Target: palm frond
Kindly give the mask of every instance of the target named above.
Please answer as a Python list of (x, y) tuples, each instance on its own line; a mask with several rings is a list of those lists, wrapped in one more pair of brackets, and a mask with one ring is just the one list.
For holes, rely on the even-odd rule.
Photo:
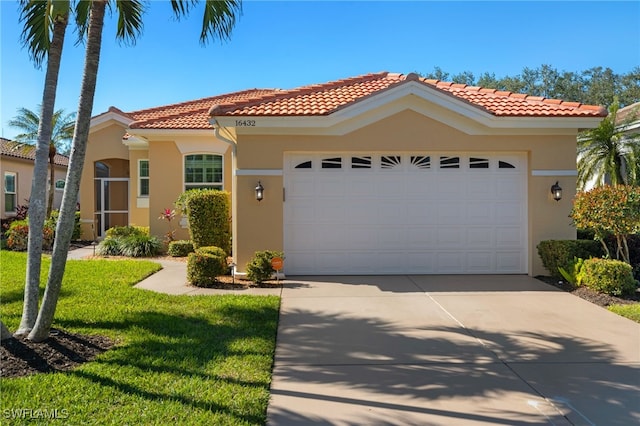
[(143, 24), (142, 17), (146, 10), (144, 2), (137, 0), (116, 0), (116, 7), (118, 15), (116, 38), (129, 44), (135, 44), (136, 38), (143, 32)]
[(221, 40), (228, 40), (235, 25), (236, 19), (236, 15), (240, 16), (242, 13), (242, 5), (240, 0), (206, 0), (203, 18), (202, 33), (201, 31), (200, 42), (204, 44), (208, 41), (217, 38)]

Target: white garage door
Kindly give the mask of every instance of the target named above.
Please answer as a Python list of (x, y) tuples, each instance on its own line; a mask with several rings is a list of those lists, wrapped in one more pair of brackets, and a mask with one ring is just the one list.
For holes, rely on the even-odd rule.
[(286, 194), (284, 206), (284, 226), (285, 272), (290, 275), (313, 274), (460, 274), (527, 273), (526, 158), (524, 154), (480, 154), (437, 153), (310, 153), (285, 155), (284, 179)]

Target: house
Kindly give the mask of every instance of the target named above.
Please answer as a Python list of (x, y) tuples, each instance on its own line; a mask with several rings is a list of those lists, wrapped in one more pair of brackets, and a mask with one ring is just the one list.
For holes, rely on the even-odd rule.
[[(0, 213), (2, 219), (14, 216), (18, 206), (27, 204), (30, 197), (35, 157), (35, 146), (0, 138), (0, 174), (2, 174), (2, 192), (3, 196), (0, 200)], [(54, 159), (55, 165), (55, 190), (53, 208), (59, 209), (61, 202), (69, 158), (63, 155), (57, 154)]]
[[(284, 272), (290, 275), (351, 274), (545, 274), (535, 246), (543, 239), (575, 239), (576, 232), (568, 218), (576, 188), (576, 136), (579, 130), (596, 127), (607, 113), (605, 108), (421, 78), (415, 74), (381, 72), (288, 90), (250, 90), (133, 112), (112, 108), (93, 119), (81, 192), (82, 219), (93, 221), (100, 234), (115, 224), (148, 225), (152, 233), (162, 237), (168, 225), (157, 219), (162, 210), (171, 206), (181, 192), (194, 187), (220, 188), (232, 192), (234, 261), (241, 272), (255, 251), (268, 249), (285, 251)], [(561, 199), (555, 200), (551, 188), (556, 182), (561, 189)], [(263, 188), (263, 198), (256, 197), (256, 188)]]
[(627, 136), (636, 135), (640, 133), (640, 101), (619, 109), (616, 115), (615, 125)]

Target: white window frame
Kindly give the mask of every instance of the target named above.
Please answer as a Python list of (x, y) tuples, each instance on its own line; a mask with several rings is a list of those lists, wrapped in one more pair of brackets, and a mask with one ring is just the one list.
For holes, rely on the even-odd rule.
[(147, 181), (147, 190), (150, 192), (150, 183), (149, 176), (142, 176), (141, 172), (142, 168), (142, 162), (147, 162), (147, 173), (150, 174), (150, 167), (148, 159), (138, 159), (138, 186), (137, 190), (139, 198), (149, 198), (149, 193), (145, 194), (142, 194), (142, 181), (145, 180)]
[[(183, 187), (185, 191), (192, 189), (206, 187), (210, 187), (211, 189), (215, 189), (224, 190), (224, 155), (217, 153), (205, 152), (201, 153), (195, 152), (197, 153), (190, 153), (183, 156), (183, 171), (182, 175), (183, 179)], [(218, 182), (187, 182), (186, 175), (187, 169), (186, 164), (187, 158), (196, 155), (208, 155), (220, 157), (221, 173), (221, 180)]]
[[(18, 187), (17, 178), (17, 172), (4, 172), (3, 181), (4, 192), (3, 196), (4, 212), (9, 214), (16, 213), (18, 204), (17, 201), (18, 197), (17, 196), (17, 185)], [(15, 209), (11, 210), (7, 210), (7, 202), (6, 204), (7, 195), (12, 195), (14, 199), (13, 204)], [(8, 191), (6, 186), (8, 176), (13, 176), (13, 191)]]

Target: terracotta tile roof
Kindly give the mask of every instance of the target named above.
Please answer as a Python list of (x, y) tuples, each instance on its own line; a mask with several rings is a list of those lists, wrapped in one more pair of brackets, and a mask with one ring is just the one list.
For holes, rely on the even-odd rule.
[(354, 77), (321, 84), (310, 85), (288, 90), (274, 89), (253, 89), (131, 112), (124, 112), (114, 107), (110, 107), (108, 112), (113, 112), (133, 120), (129, 129), (163, 129), (186, 130), (210, 129), (209, 116), (325, 116), (369, 97), (410, 81), (416, 81), (483, 110), (495, 116), (532, 117), (599, 117), (606, 116), (606, 110), (601, 107), (538, 97), (422, 78), (413, 73), (406, 75), (396, 73), (383, 72)]
[(606, 111), (603, 107), (543, 98), (484, 88), (421, 78), (415, 74), (404, 75), (394, 73), (380, 72), (327, 83), (307, 86), (291, 90), (279, 91), (260, 97), (243, 99), (229, 102), (230, 99), (222, 99), (209, 112), (214, 116), (316, 116), (328, 115), (363, 99), (409, 81), (417, 81), (481, 109), (495, 116), (532, 117), (599, 117), (606, 116)]
[[(4, 138), (0, 138), (0, 154), (4, 156), (34, 161), (36, 151), (35, 146), (13, 141)], [(69, 157), (60, 154), (56, 154), (54, 161), (56, 165), (67, 167), (69, 162)]]
[(110, 108), (110, 112), (117, 112), (136, 121), (128, 126), (132, 129), (211, 129), (208, 111), (214, 105), (222, 103), (225, 104), (235, 104), (244, 102), (250, 99), (258, 99), (278, 92), (278, 89), (252, 89), (243, 91), (185, 102), (125, 113), (115, 108)]

